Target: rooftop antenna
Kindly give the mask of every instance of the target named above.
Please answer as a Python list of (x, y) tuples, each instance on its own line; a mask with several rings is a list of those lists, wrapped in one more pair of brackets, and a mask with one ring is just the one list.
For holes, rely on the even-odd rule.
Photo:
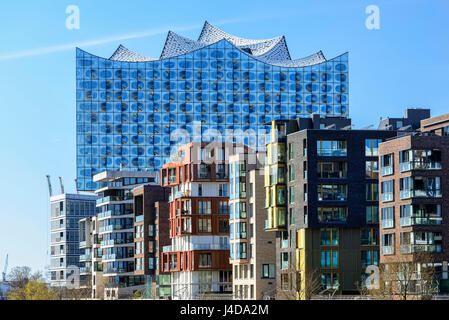
[(49, 192), (51, 198), (53, 195), (53, 193), (50, 179), (50, 175), (46, 175), (47, 180), (48, 184)]
[(59, 176), (60, 186), (61, 190), (61, 194), (62, 194), (66, 193), (64, 191), (64, 186), (63, 181), (61, 176)]

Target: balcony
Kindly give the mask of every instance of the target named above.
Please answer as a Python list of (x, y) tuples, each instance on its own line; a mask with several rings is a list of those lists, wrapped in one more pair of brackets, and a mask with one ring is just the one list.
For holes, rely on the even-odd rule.
[(90, 261), (91, 259), (91, 254), (89, 253), (90, 254), (86, 254), (80, 255), (79, 260), (82, 261)]
[(442, 252), (442, 248), (441, 244), (409, 244), (407, 245), (401, 245), (401, 253), (404, 254), (410, 254), (423, 252), (434, 253), (440, 253)]
[(87, 242), (85, 241), (83, 241), (79, 243), (79, 247), (82, 248), (87, 246)]
[(135, 221), (135, 223), (143, 222), (144, 220), (144, 215), (138, 215), (140, 216), (136, 216)]
[(381, 170), (381, 176), (383, 176), (392, 175), (393, 173), (393, 166), (385, 166), (387, 167), (382, 167)]
[(418, 216), (411, 216), (409, 217), (402, 217), (400, 220), (400, 225), (403, 226), (427, 225), (441, 225), (442, 223), (442, 217), (440, 216), (436, 216), (432, 217), (430, 216), (426, 217)]
[(409, 161), (411, 162), (406, 162), (400, 163), (400, 172), (404, 172), (412, 170), (438, 170), (442, 169), (441, 162), (425, 161), (424, 162), (418, 161)]
[(381, 196), (381, 200), (382, 202), (386, 202), (393, 201), (394, 200), (394, 196), (393, 192), (385, 192), (387, 193), (382, 193)]
[(382, 219), (382, 229), (385, 229), (394, 228), (394, 219)]
[(169, 185), (170, 184), (176, 183), (176, 176), (169, 176), (168, 181)]
[(393, 255), (394, 253), (394, 246), (382, 246), (382, 254), (385, 255)]
[(81, 267), (80, 270), (80, 274), (84, 274), (91, 273), (91, 269), (92, 271), (91, 267)]
[(123, 225), (119, 224), (121, 225), (111, 225), (103, 227), (100, 227), (99, 230), (100, 233), (105, 232), (113, 231), (122, 230), (134, 229), (134, 226)]
[(441, 189), (416, 189), (412, 190), (410, 189), (408, 190), (404, 190), (400, 191), (400, 197), (401, 199), (416, 198), (420, 197), (421, 198), (438, 198), (442, 196)]

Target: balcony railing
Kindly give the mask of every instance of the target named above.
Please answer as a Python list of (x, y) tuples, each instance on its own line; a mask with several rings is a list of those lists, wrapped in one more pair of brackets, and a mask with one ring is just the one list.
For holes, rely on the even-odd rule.
[(441, 225), (442, 221), (442, 217), (423, 217), (412, 216), (408, 217), (404, 217), (400, 219), (400, 225), (403, 226), (425, 225)]
[(415, 190), (402, 190), (400, 193), (400, 198), (402, 199), (406, 199), (416, 197), (432, 198), (436, 198), (441, 197), (441, 189), (417, 189)]
[(401, 245), (401, 253), (403, 254), (407, 254), (423, 252), (438, 253), (442, 252), (442, 246), (439, 244), (410, 244), (406, 245)]
[(388, 193), (383, 193), (381, 194), (381, 198), (382, 202), (387, 202), (392, 201), (394, 200), (394, 196), (393, 192), (386, 192)]
[(442, 168), (440, 162), (436, 162), (428, 161), (424, 162), (418, 161), (412, 161), (410, 162), (406, 162), (400, 163), (400, 171), (403, 172), (413, 170), (439, 170)]
[(382, 219), (382, 227), (383, 229), (394, 228), (394, 219)]
[(135, 221), (137, 223), (144, 221), (144, 215), (138, 215), (140, 216), (136, 216)]
[(385, 255), (390, 255), (394, 254), (394, 246), (382, 246), (382, 254)]
[(386, 166), (381, 168), (381, 176), (384, 176), (393, 174), (393, 166)]

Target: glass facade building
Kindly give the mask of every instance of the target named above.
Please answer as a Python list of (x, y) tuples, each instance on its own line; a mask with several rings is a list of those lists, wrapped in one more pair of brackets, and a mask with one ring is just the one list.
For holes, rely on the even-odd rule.
[(348, 53), (329, 60), (325, 59), (321, 51), (306, 58), (291, 60), (284, 37), (262, 40), (248, 40), (227, 34), (206, 22), (198, 40), (191, 40), (169, 32), (161, 57), (157, 59), (148, 58), (132, 52), (122, 46), (108, 59), (95, 56), (80, 49), (76, 49), (77, 167), (78, 190), (92, 191), (99, 187), (92, 180), (92, 176), (100, 172), (121, 169), (159, 171), (179, 146), (189, 142), (204, 142), (219, 141), (243, 143), (255, 149), (264, 148), (270, 131), (269, 121), (281, 119), (286, 120), (318, 114), (323, 117), (349, 117), (348, 80)]

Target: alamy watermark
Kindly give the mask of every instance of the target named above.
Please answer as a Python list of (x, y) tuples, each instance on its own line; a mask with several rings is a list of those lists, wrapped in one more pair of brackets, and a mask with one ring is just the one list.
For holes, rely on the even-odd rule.
[(368, 16), (365, 21), (365, 25), (368, 30), (379, 30), (380, 28), (380, 10), (378, 6), (376, 5), (370, 5), (366, 7), (365, 12)]
[(69, 30), (79, 30), (80, 28), (80, 10), (78, 6), (76, 5), (70, 5), (66, 7), (66, 14), (68, 15), (65, 22), (66, 28)]

